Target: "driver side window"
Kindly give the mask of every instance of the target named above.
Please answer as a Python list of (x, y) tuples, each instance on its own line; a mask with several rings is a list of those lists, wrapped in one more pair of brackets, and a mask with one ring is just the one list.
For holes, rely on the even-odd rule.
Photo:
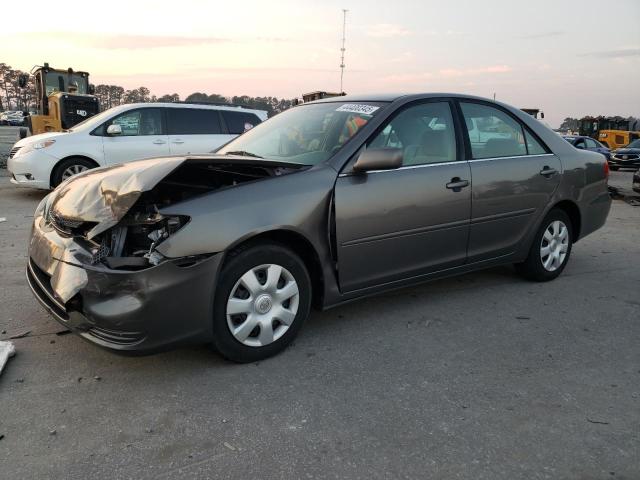
[(403, 166), (427, 164), (447, 162), (456, 160), (456, 144), (453, 120), (448, 102), (429, 102), (408, 107), (395, 116), (368, 144), (366, 148), (398, 148), (403, 150)]
[(592, 139), (585, 139), (586, 148), (590, 149), (594, 149), (599, 147), (596, 142)]
[(581, 138), (577, 140), (576, 141), (574, 145), (576, 148), (580, 148), (582, 149), (586, 148), (585, 142), (583, 138), (582, 140)]
[(162, 110), (155, 108), (143, 108), (126, 112), (112, 119), (107, 125), (120, 125), (122, 132), (122, 136), (134, 136), (157, 135), (163, 135), (162, 116)]

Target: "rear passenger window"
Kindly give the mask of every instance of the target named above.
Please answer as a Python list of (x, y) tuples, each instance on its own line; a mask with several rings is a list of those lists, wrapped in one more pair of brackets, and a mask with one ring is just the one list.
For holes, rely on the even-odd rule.
[(219, 114), (217, 110), (205, 109), (167, 108), (168, 126), (168, 131), (169, 135), (184, 135), (207, 134), (220, 134), (221, 130)]
[(232, 134), (241, 134), (257, 125), (262, 121), (254, 114), (245, 112), (221, 110), (224, 119), (229, 133)]
[(519, 156), (528, 155), (522, 125), (504, 112), (496, 108), (481, 104), (460, 102), (465, 120), (473, 157), (475, 159)]
[(525, 134), (527, 149), (529, 155), (539, 155), (543, 154), (548, 153), (542, 145), (525, 129)]

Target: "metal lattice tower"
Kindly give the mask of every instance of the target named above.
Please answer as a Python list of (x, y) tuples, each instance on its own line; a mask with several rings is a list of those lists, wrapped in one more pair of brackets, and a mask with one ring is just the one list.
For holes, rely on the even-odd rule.
[(345, 39), (346, 29), (346, 15), (348, 11), (347, 9), (343, 9), (343, 33), (342, 37), (341, 58), (341, 62), (340, 66), (341, 70), (340, 81), (340, 93), (344, 92), (343, 91), (343, 81), (345, 64), (344, 63), (345, 49), (345, 45), (346, 37)]

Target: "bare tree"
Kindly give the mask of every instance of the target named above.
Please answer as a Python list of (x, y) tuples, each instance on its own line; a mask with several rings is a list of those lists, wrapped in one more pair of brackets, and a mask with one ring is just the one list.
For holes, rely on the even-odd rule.
[(11, 100), (12, 96), (12, 83), (15, 79), (15, 71), (8, 65), (4, 63), (0, 63), (0, 80), (2, 89), (4, 93), (5, 103), (5, 109), (11, 109), (12, 104)]

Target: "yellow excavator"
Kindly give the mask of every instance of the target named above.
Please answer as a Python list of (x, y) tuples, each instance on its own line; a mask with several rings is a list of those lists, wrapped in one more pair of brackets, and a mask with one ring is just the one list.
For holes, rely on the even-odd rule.
[[(46, 62), (43, 66), (36, 66), (31, 71), (35, 87), (36, 97), (36, 114), (24, 117), (27, 128), (21, 129), (19, 135), (22, 139), (30, 133), (34, 135), (47, 132), (53, 132), (66, 130), (99, 112), (99, 100), (94, 94), (94, 86), (89, 84), (89, 73), (81, 71), (75, 71), (70, 68), (65, 70), (52, 68)], [(30, 76), (25, 74), (18, 77), (18, 83), (21, 88), (26, 88)]]
[(586, 116), (579, 120), (579, 131), (580, 135), (589, 136), (599, 141), (612, 150), (626, 146), (633, 140), (640, 138), (640, 134), (638, 121), (632, 121), (623, 117), (617, 116), (613, 117), (597, 116), (599, 117)]

